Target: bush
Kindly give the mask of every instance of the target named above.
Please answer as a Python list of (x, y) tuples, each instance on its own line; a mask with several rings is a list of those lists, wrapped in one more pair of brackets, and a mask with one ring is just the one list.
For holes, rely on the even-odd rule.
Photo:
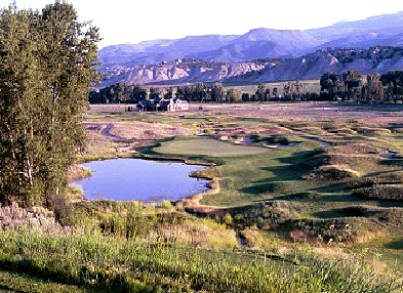
[(169, 201), (162, 201), (161, 206), (163, 208), (169, 210), (171, 210), (173, 207), (172, 203)]

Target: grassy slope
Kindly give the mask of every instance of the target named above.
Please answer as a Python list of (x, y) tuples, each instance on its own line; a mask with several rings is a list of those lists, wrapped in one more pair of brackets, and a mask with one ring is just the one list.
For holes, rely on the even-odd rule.
[(44, 279), (25, 273), (16, 273), (0, 270), (0, 293), (22, 293), (31, 292), (52, 293), (56, 292), (61, 293), (81, 293), (102, 292), (102, 290), (94, 290), (89, 288), (85, 289), (78, 286), (54, 282), (46, 278)]
[(313, 151), (309, 143), (305, 143), (296, 147), (284, 149), (278, 149), (269, 153), (258, 155), (237, 157), (224, 159), (226, 163), (216, 168), (222, 179), (220, 182), (220, 192), (215, 195), (208, 196), (204, 201), (205, 204), (218, 205), (229, 205), (231, 206), (256, 202), (266, 199), (274, 198), (273, 196), (287, 193), (300, 192), (309, 187), (310, 183), (301, 179), (301, 175), (308, 170), (303, 167), (295, 166), (298, 162)]
[(387, 273), (395, 272), (398, 276), (402, 274), (401, 268), (403, 267), (403, 237), (387, 237), (383, 238), (363, 244), (357, 244), (350, 248), (352, 252), (356, 253), (359, 251), (364, 249), (367, 250), (368, 256), (370, 258), (382, 261), (386, 265), (385, 269)]
[[(14, 290), (18, 292), (48, 292), (52, 289), (61, 292), (74, 292), (74, 285), (100, 292), (260, 292), (286, 293), (296, 292), (343, 292), (367, 292), (388, 293), (393, 292), (389, 284), (380, 285), (379, 281), (372, 279), (371, 273), (351, 272), (352, 267), (317, 263), (311, 267), (299, 266), (295, 267), (289, 263), (271, 261), (260, 257), (249, 260), (247, 255), (245, 261), (243, 254), (226, 253), (196, 249), (179, 249), (161, 245), (151, 246), (134, 244), (130, 241), (121, 241), (94, 235), (88, 236), (39, 235), (21, 231), (19, 232), (7, 232), (2, 235), (0, 250), (0, 264), (3, 269), (0, 275), (0, 288)], [(37, 287), (28, 281), (30, 279), (42, 284)]]

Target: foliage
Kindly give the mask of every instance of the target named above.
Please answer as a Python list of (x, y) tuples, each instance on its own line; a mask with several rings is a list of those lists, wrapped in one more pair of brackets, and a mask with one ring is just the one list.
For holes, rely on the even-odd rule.
[(125, 83), (118, 83), (103, 88), (99, 90), (94, 90), (90, 92), (89, 97), (89, 102), (92, 104), (115, 103), (134, 103), (143, 100), (147, 98), (147, 94), (146, 90), (141, 87), (134, 85), (129, 85)]
[(169, 210), (173, 208), (173, 206), (171, 202), (169, 201), (162, 201), (161, 206), (165, 209)]
[(34, 204), (52, 206), (68, 184), (67, 170), (74, 161), (77, 150), (83, 149), (86, 135), (81, 125), (82, 109), (87, 106), (88, 92), (91, 82), (98, 77), (93, 67), (96, 60), (97, 44), (99, 38), (98, 29), (87, 23), (78, 22), (77, 14), (71, 4), (57, 2), (46, 6), (42, 11), (18, 10), (14, 4), (0, 12), (0, 123), (1, 127), (0, 146), (0, 203), (5, 204), (17, 201), (29, 206)]

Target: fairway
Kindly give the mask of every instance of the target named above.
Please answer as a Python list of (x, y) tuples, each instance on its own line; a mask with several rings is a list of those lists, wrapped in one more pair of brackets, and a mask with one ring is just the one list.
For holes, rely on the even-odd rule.
[(219, 157), (224, 157), (239, 156), (250, 155), (268, 152), (270, 150), (260, 147), (243, 146), (239, 145), (234, 145), (230, 143), (222, 142), (214, 139), (208, 138), (194, 138), (196, 139), (180, 140), (175, 140), (167, 142), (162, 143), (160, 147), (154, 149), (154, 151), (163, 154), (197, 155)]

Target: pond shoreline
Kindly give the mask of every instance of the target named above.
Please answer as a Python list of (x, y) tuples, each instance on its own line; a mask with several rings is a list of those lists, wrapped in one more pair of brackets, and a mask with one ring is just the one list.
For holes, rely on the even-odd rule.
[[(201, 171), (197, 171), (188, 176), (195, 178), (209, 180), (206, 186), (210, 189), (204, 192), (197, 194), (186, 196), (181, 199), (171, 201), (175, 206), (182, 207), (190, 208), (205, 207), (199, 203), (207, 196), (217, 194), (220, 192), (220, 182), (221, 178), (217, 177), (212, 177), (200, 174)], [(208, 162), (197, 160), (190, 160), (178, 158), (171, 158), (164, 155), (153, 154), (153, 155), (139, 153), (135, 153), (131, 158), (139, 158), (147, 160), (160, 161), (167, 161), (180, 162), (189, 165), (197, 165), (209, 167), (207, 170), (216, 166), (217, 166), (217, 163)], [(154, 145), (149, 148), (153, 148), (157, 145)]]
[[(209, 169), (203, 167), (212, 167), (217, 164), (212, 163), (175, 158), (163, 157), (140, 154), (139, 153), (133, 156), (126, 156), (122, 158), (102, 159), (86, 162), (86, 164), (120, 160), (133, 160), (148, 161), (158, 163), (164, 163), (165, 167), (159, 167), (154, 170), (160, 170), (155, 174), (150, 172), (150, 164), (142, 163), (133, 168), (141, 168), (138, 170), (144, 170), (145, 177), (156, 178), (168, 178), (168, 181), (159, 186), (147, 184), (143, 186), (150, 186), (152, 187), (141, 188), (137, 190), (134, 186), (141, 186), (136, 183), (133, 185), (130, 179), (123, 179), (123, 183), (120, 179), (127, 177), (121, 177), (117, 179), (115, 175), (117, 171), (117, 174), (124, 174), (125, 170), (130, 173), (133, 172), (128, 170), (136, 170), (129, 166), (127, 162), (123, 163), (109, 163), (105, 165), (94, 165), (95, 170), (91, 167), (79, 165), (75, 165), (71, 168), (74, 169), (89, 170), (82, 176), (75, 176), (70, 178), (69, 183), (74, 186), (76, 182), (81, 188), (88, 189), (84, 193), (84, 200), (99, 200), (94, 197), (99, 195), (101, 199), (103, 196), (110, 197), (112, 201), (129, 201), (138, 202), (147, 205), (154, 203), (157, 204), (165, 200), (175, 203), (181, 202), (183, 200), (187, 201), (191, 200), (193, 201), (201, 195), (209, 194), (212, 188), (212, 187), (217, 185), (211, 177), (204, 174), (204, 170)], [(200, 179), (207, 182), (198, 182), (196, 186), (200, 187), (191, 187), (191, 189), (196, 188), (196, 193), (194, 193), (189, 189), (190, 194), (186, 195), (186, 186), (189, 186), (189, 180), (181, 179), (183, 175), (176, 175), (174, 181), (171, 181), (170, 176), (156, 175), (162, 171), (165, 174), (169, 174), (171, 168), (175, 169), (176, 174), (182, 174), (186, 170), (189, 172), (186, 176), (187, 178)], [(105, 178), (111, 176), (104, 174), (103, 168), (106, 168), (107, 174), (112, 170), (111, 181), (108, 179), (108, 183), (104, 184), (99, 182), (100, 177), (91, 182), (86, 181), (87, 178), (91, 177), (91, 169)], [(195, 166), (199, 167), (192, 171), (188, 169), (182, 169), (179, 164), (190, 166)], [(127, 199), (132, 195), (120, 187), (124, 186), (128, 190), (133, 189), (133, 199)], [(141, 176), (138, 178), (139, 182), (147, 182), (148, 179)], [(172, 186), (180, 186), (182, 189), (176, 191), (177, 187)], [(114, 186), (118, 187), (115, 191), (111, 191)], [(162, 187), (166, 186), (164, 190), (158, 190)], [(144, 199), (140, 198), (147, 194)], [(166, 167), (168, 165), (172, 165), (172, 167)], [(136, 172), (144, 172), (142, 171), (134, 171)], [(178, 183), (175, 182), (179, 179)], [(116, 180), (119, 180), (118, 184)]]

